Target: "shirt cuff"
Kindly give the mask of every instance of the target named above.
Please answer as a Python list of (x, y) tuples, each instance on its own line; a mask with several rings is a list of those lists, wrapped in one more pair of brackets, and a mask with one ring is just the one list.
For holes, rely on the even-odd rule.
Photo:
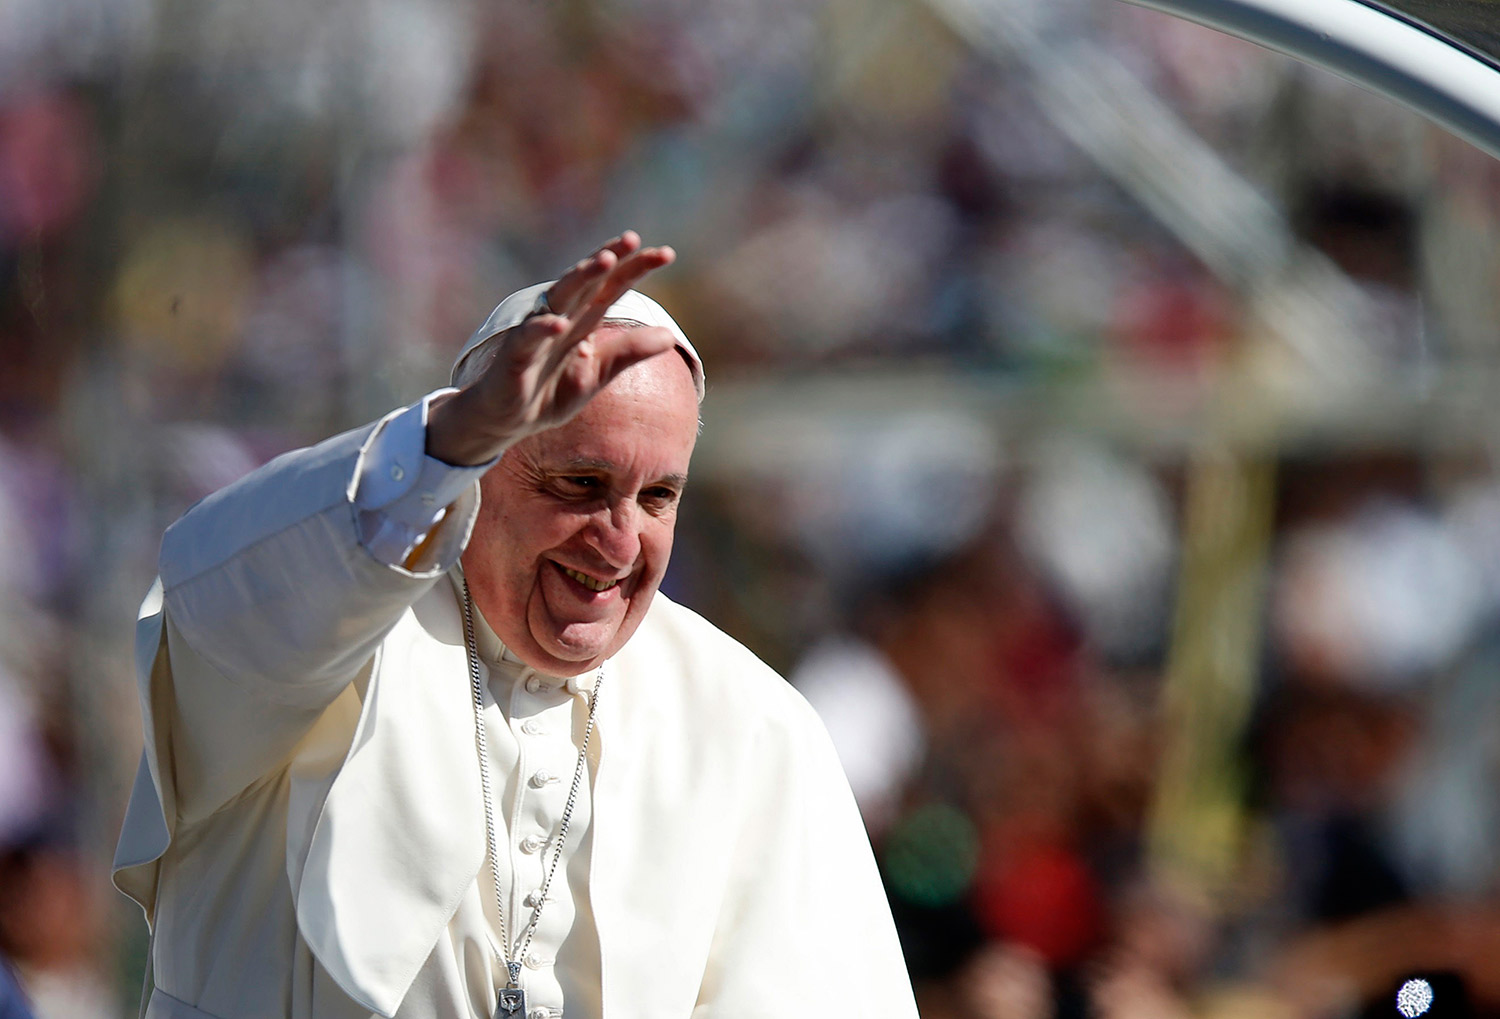
[[(361, 457), (354, 484), (354, 505), (360, 542), (374, 558), (390, 566), (406, 566), (411, 552), (442, 524), (450, 508), (497, 460), (474, 466), (454, 466), (425, 454), (428, 409), (433, 398), (456, 391), (449, 388), (435, 391), (383, 422), (372, 434)], [(451, 553), (454, 559), (461, 550), (461, 542)]]

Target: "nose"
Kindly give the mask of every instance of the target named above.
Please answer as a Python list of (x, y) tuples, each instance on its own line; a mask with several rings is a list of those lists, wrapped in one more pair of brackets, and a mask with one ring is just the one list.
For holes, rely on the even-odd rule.
[(596, 512), (586, 531), (586, 537), (589, 543), (612, 568), (619, 570), (628, 568), (636, 562), (641, 552), (641, 510), (631, 499), (616, 499)]

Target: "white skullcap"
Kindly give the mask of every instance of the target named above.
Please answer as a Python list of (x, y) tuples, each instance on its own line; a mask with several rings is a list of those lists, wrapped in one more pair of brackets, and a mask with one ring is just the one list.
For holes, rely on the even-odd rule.
[[(705, 397), (705, 374), (701, 358), (678, 325), (656, 301), (634, 290), (629, 290), (609, 308), (604, 318), (630, 320), (649, 326), (665, 328), (673, 335), (677, 349), (685, 355), (689, 364), (699, 402)], [(550, 281), (525, 288), (506, 297), (466, 342), (453, 365), (452, 378), (456, 380), (467, 357), (491, 338), (521, 323), (533, 311), (538, 298), (556, 281)]]

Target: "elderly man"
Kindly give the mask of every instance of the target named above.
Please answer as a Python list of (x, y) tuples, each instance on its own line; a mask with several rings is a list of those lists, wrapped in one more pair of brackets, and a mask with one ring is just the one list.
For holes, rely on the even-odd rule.
[(165, 534), (157, 583), (142, 610), (137, 649), (146, 745), (116, 859), (116, 884), (143, 906), (153, 931), (148, 1017), (628, 1017), (915, 1016), (912, 996), (867, 841), (828, 739), (805, 702), (751, 654), (696, 615), (658, 595), (698, 426), (703, 366), (675, 322), (630, 287), (674, 257), (626, 232), (550, 284), (509, 297), (469, 342), (454, 370), (460, 388), (441, 391), (372, 425), (283, 456), (196, 506)]

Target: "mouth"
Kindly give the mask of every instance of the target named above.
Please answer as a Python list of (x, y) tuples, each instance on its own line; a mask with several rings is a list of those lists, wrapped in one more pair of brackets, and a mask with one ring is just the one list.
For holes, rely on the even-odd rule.
[(603, 592), (615, 587), (619, 584), (619, 580), (603, 580), (595, 578), (577, 570), (558, 565), (564, 575), (581, 585), (596, 593)]

